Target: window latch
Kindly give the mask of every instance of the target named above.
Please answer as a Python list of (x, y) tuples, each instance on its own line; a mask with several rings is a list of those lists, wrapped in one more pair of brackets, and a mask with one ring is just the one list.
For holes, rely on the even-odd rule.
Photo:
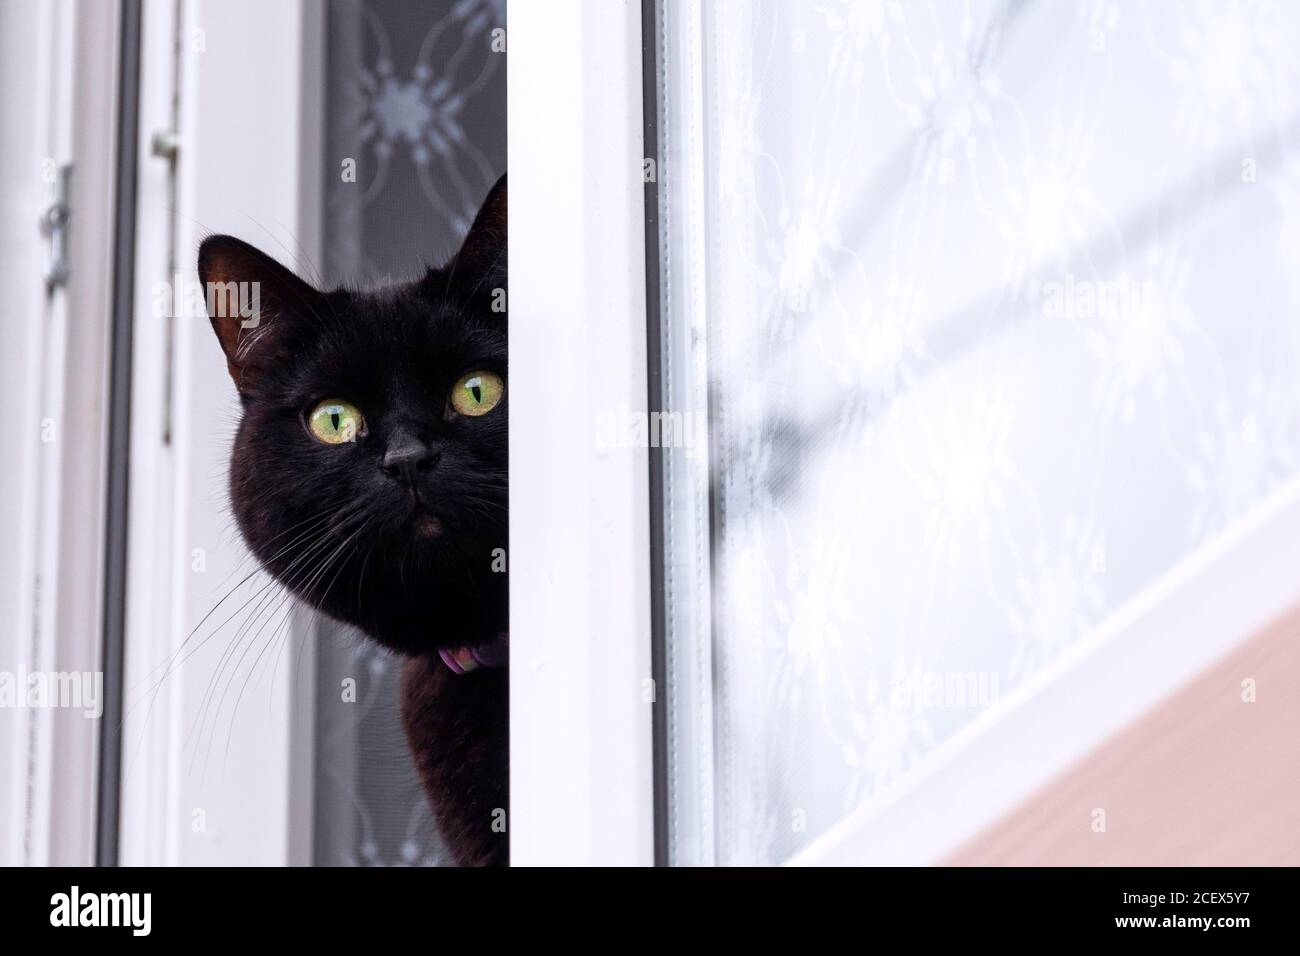
[(44, 278), (48, 294), (66, 285), (69, 276), (68, 239), (71, 217), (71, 211), (69, 203), (72, 168), (71, 164), (65, 163), (58, 168), (54, 201), (42, 213), (40, 222), (42, 235), (50, 242)]

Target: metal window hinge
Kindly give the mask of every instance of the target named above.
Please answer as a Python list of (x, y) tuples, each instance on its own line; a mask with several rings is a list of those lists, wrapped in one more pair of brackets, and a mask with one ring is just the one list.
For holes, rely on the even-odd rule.
[(71, 164), (65, 163), (58, 167), (54, 202), (42, 213), (40, 223), (42, 233), (50, 242), (44, 278), (48, 294), (65, 285), (69, 279), (68, 236), (71, 219), (70, 196)]
[(151, 152), (153, 156), (175, 162), (179, 151), (179, 136), (175, 130), (162, 130), (154, 133), (151, 138)]
[[(167, 192), (168, 230), (167, 275), (176, 275), (176, 257), (175, 253), (177, 166), (180, 144), (179, 133), (173, 128), (154, 131), (150, 139), (150, 150), (153, 156), (165, 160), (168, 164)], [(164, 351), (163, 392), (161, 402), (161, 441), (164, 446), (170, 446), (172, 438), (172, 429), (175, 340), (175, 309), (167, 311), (164, 321)], [(173, 121), (175, 112), (175, 105), (173, 101)]]

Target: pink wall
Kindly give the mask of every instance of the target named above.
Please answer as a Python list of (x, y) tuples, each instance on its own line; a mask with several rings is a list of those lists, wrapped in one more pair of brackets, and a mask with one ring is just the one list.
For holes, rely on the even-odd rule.
[[(1300, 865), (1300, 607), (1220, 661), (944, 860), (952, 865)], [(1094, 810), (1105, 810), (1105, 832), (1094, 832)], [(1254, 679), (1255, 703), (1243, 702), (1246, 679)]]

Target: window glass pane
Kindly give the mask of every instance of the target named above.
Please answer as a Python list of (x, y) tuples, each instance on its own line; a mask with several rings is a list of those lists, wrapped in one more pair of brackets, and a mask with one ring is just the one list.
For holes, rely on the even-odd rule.
[(659, 38), (664, 392), (670, 408), (699, 416), (706, 447), (664, 452), (669, 701), (670, 841), (676, 862), (780, 862), (867, 800), (903, 783), (922, 760), (1300, 470), (1300, 405), (1297, 388), (1300, 227), (1300, 7), (1271, 3), (862, 3), (765, 1), (662, 5)]

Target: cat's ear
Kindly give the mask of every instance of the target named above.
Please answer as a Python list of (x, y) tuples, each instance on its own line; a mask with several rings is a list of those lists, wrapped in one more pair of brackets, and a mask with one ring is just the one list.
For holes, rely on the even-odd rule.
[(245, 242), (226, 235), (208, 237), (199, 248), (198, 269), (209, 319), (227, 359), (228, 370), (241, 395), (246, 395), (255, 387), (258, 376), (276, 357), (275, 341), (283, 339), (281, 324), (292, 315), (313, 316), (321, 306), (322, 294), (272, 258)]
[(505, 289), (507, 277), (507, 179), (504, 173), (490, 191), (479, 210), (461, 247), (448, 267), (457, 278), (470, 280), (478, 290), (500, 288)]

